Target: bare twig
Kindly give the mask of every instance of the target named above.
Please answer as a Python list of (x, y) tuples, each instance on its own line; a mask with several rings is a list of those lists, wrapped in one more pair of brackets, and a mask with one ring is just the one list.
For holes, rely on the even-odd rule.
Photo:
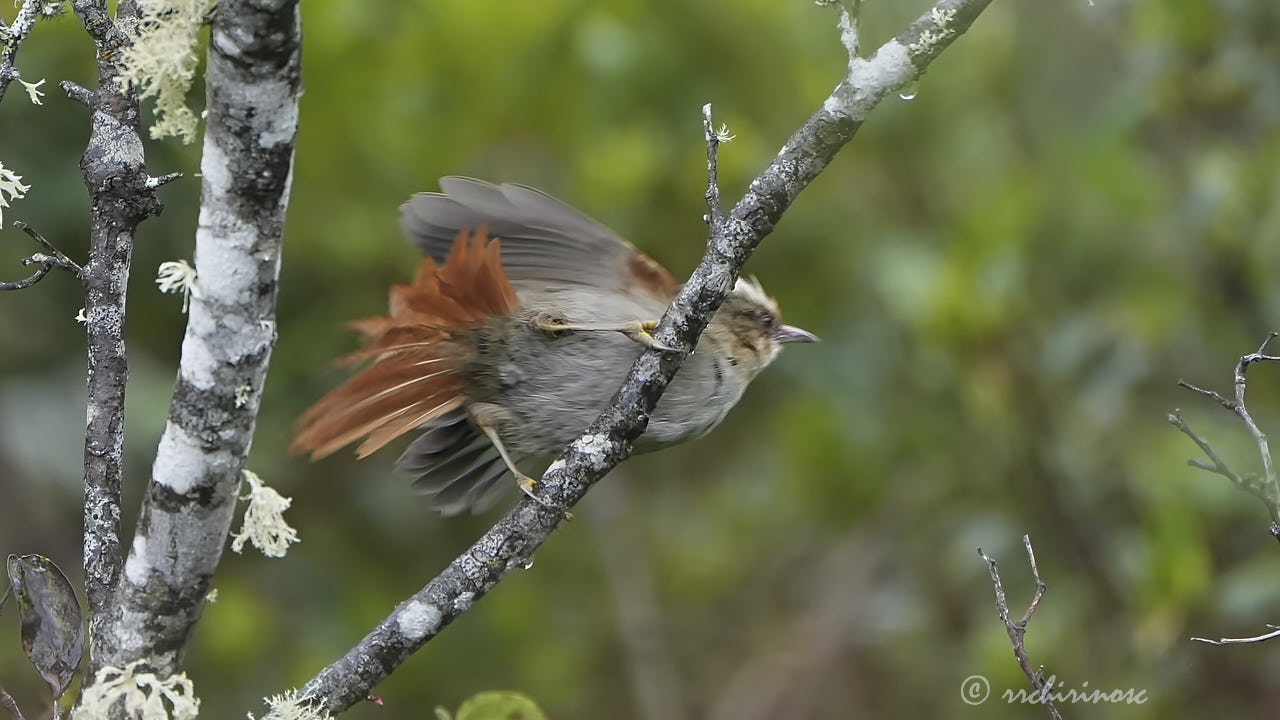
[(179, 172), (173, 172), (157, 177), (148, 177), (145, 184), (149, 189), (154, 189), (179, 179), (183, 178), (183, 173)]
[(861, 10), (862, 0), (838, 0), (839, 12), (838, 26), (842, 42), (845, 46), (851, 62), (860, 56), (860, 40), (858, 24)]
[(1062, 716), (1049, 695), (1051, 690), (1042, 669), (1034, 668), (1025, 649), (1025, 636), (1027, 627), (1037, 609), (1046, 587), (1040, 576), (1029, 535), (1024, 535), (1023, 540), (1035, 581), (1036, 589), (1032, 600), (1020, 620), (1014, 621), (1011, 617), (1009, 605), (998, 571), (996, 560), (986, 554), (979, 547), (978, 554), (987, 563), (994, 589), (995, 599), (999, 617), (1007, 631), (1017, 663), (1030, 682), (1052, 718), (1061, 720)]
[(703, 124), (706, 149), (708, 180), (708, 188), (705, 196), (708, 209), (706, 219), (713, 232), (723, 223), (723, 211), (721, 206), (717, 164), (718, 148), (721, 141), (720, 136), (715, 130), (712, 118), (712, 106), (708, 103), (702, 107)]
[(515, 568), (522, 567), (589, 487), (630, 454), (631, 444), (644, 430), (650, 413), (717, 308), (731, 291), (741, 267), (795, 199), (854, 135), (878, 101), (915, 80), (935, 58), (970, 26), (991, 0), (942, 0), (897, 37), (882, 45), (871, 58), (852, 57), (843, 78), (808, 121), (793, 135), (710, 236), (705, 255), (660, 322), (654, 336), (663, 345), (678, 351), (651, 349), (641, 354), (604, 413), (550, 465), (541, 482), (540, 502), (523, 500), (429, 583), (400, 605), (343, 657), (312, 678), (300, 692), (331, 713), (340, 711), (363, 699), (372, 688)]
[(91, 107), (95, 100), (95, 96), (93, 92), (71, 81), (61, 81), (59, 86), (69, 98), (87, 107)]
[(0, 685), (0, 705), (9, 711), (14, 720), (26, 720), (16, 702), (4, 688)]
[(38, 265), (37, 270), (29, 277), (23, 280), (9, 283), (0, 282), (0, 291), (9, 291), (25, 289), (32, 286), (38, 282), (54, 268), (61, 268), (70, 272), (79, 279), (83, 280), (84, 274), (83, 269), (25, 223), (19, 221), (14, 224), (48, 251), (51, 254), (36, 253), (20, 261), (24, 265)]
[(1191, 637), (1190, 640), (1217, 646), (1228, 644), (1237, 644), (1260, 643), (1280, 637), (1280, 626), (1267, 623), (1267, 627), (1272, 629), (1272, 631), (1255, 637), (1239, 638), (1220, 638), (1216, 640), (1199, 637)]
[(1189, 465), (1220, 475), (1228, 479), (1238, 486), (1266, 502), (1267, 498), (1265, 490), (1259, 478), (1255, 476), (1241, 476), (1230, 467), (1213, 448), (1210, 443), (1198, 435), (1185, 421), (1179, 408), (1167, 416), (1167, 420), (1185, 434), (1196, 443), (1210, 460), (1210, 464), (1193, 458), (1187, 461)]
[(1214, 401), (1237, 416), (1246, 426), (1258, 449), (1263, 469), (1263, 477), (1242, 476), (1230, 469), (1215, 452), (1209, 443), (1188, 428), (1177, 410), (1168, 416), (1169, 421), (1190, 437), (1211, 460), (1212, 465), (1192, 460), (1189, 464), (1227, 477), (1236, 485), (1262, 499), (1268, 509), (1271, 520), (1270, 533), (1280, 541), (1280, 484), (1267, 437), (1258, 426), (1246, 406), (1246, 372), (1250, 365), (1262, 362), (1280, 362), (1280, 356), (1266, 354), (1266, 348), (1280, 333), (1271, 332), (1262, 342), (1256, 351), (1241, 357), (1235, 367), (1233, 374), (1234, 397), (1229, 399), (1214, 391), (1199, 387), (1183, 380), (1178, 380), (1178, 385)]

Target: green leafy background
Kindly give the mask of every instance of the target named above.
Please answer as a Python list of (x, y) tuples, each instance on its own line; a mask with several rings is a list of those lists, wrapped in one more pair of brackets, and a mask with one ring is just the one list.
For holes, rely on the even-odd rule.
[[(1269, 0), (998, 0), (920, 82), (915, 100), (887, 99), (831, 168), (807, 190), (749, 264), (792, 321), (823, 336), (823, 344), (790, 348), (754, 385), (718, 431), (690, 445), (628, 461), (539, 552), (533, 570), (516, 573), (377, 689), (387, 706), (360, 705), (349, 718), (426, 718), (487, 688), (518, 688), (553, 718), (1029, 718), (1042, 710), (999, 701), (1000, 691), (1026, 687), (997, 618), (979, 546), (998, 558), (1018, 612), (1033, 588), (1019, 537), (1030, 532), (1048, 590), (1027, 637), (1030, 655), (1069, 688), (1146, 689), (1147, 704), (1067, 708), (1070, 717), (1272, 717), (1279, 698), (1280, 645), (1215, 648), (1188, 642), (1189, 635), (1254, 634), (1280, 619), (1280, 556), (1259, 503), (1184, 462), (1196, 449), (1163, 419), (1176, 406), (1242, 470), (1256, 470), (1256, 452), (1232, 416), (1173, 385), (1180, 377), (1229, 391), (1231, 366), (1280, 321), (1280, 6)], [(308, 1), (303, 3), (305, 91), (280, 295), (280, 335), (249, 466), (295, 502), (288, 515), (303, 539), (284, 560), (226, 554), (188, 662), (208, 717), (239, 717), (263, 696), (305, 682), (468, 545), (495, 517), (436, 518), (390, 470), (394, 451), (358, 463), (347, 453), (313, 465), (284, 452), (295, 415), (343, 376), (329, 361), (355, 343), (341, 323), (383, 309), (387, 285), (410, 277), (416, 254), (397, 236), (396, 206), (447, 173), (538, 185), (590, 212), (683, 276), (702, 254), (704, 172), (699, 107), (707, 101), (738, 138), (721, 149), (724, 195), (735, 198), (833, 86), (846, 62), (830, 11), (805, 0)], [(54, 273), (36, 288), (0, 297), (0, 552), (47, 554), (79, 584), (79, 481), (84, 410), (82, 302), (72, 279)], [(38, 26), (19, 57), (25, 79), (48, 78), (46, 106), (32, 107), (15, 87), (0, 108), (0, 159), (33, 186), (5, 215), (29, 222), (77, 259), (86, 253), (86, 196), (76, 163), (87, 135), (86, 113), (49, 86), (92, 79), (91, 45), (70, 14)], [(131, 284), (126, 527), (131, 526), (166, 412), (184, 321), (177, 298), (158, 294), (152, 281), (159, 262), (192, 256), (199, 182), (190, 178), (162, 189), (166, 212), (141, 228)], [(42, 694), (9, 612), (0, 621), (0, 679), (31, 708)], [(927, 8), (926, 1), (869, 1), (863, 43), (873, 48)], [(1262, 426), (1280, 432), (1280, 366), (1252, 369), (1251, 404)], [(152, 171), (198, 172), (198, 145), (150, 144)], [(21, 277), (30, 241), (10, 228), (0, 233), (4, 279)], [(986, 675), (996, 695), (977, 709), (961, 702), (962, 679)]]

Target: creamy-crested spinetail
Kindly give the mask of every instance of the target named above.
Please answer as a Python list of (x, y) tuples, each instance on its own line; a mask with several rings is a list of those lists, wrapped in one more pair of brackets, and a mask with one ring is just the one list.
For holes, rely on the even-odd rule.
[[(517, 468), (528, 459), (560, 452), (600, 414), (644, 347), (661, 347), (650, 333), (681, 286), (663, 267), (603, 226), (549, 195), (519, 184), (493, 185), (469, 178), (443, 177), (440, 193), (418, 193), (401, 207), (401, 226), (409, 240), (427, 254), (412, 283), (391, 288), (389, 315), (351, 323), (369, 342), (344, 362), (369, 362), (368, 366), (302, 414), (292, 449), (320, 458), (360, 438), (359, 457), (367, 456), (397, 437), (416, 429), (424, 431), (401, 455), (396, 468), (413, 475), (443, 515), (484, 509), (501, 497), (500, 477), (510, 470), (522, 490), (534, 496), (535, 481)], [(777, 306), (754, 280), (739, 279), (658, 403), (635, 450), (650, 450), (704, 435), (720, 423), (754, 377), (773, 360), (783, 343), (815, 341), (813, 334), (781, 323)]]

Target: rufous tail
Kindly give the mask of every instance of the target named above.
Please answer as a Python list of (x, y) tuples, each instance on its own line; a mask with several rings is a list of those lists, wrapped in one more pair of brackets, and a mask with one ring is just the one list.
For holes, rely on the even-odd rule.
[(290, 449), (293, 454), (310, 453), (312, 459), (319, 459), (365, 436), (356, 454), (362, 459), (401, 435), (466, 404), (458, 372), (468, 353), (464, 335), (495, 317), (509, 315), (515, 308), (517, 298), (501, 266), (500, 240), (487, 241), (487, 229), (481, 228), (472, 233), (460, 231), (443, 266), (437, 266), (430, 256), (424, 259), (411, 285), (394, 285), (390, 291), (389, 316), (368, 318), (349, 324), (368, 339), (366, 347), (339, 360), (343, 365), (371, 360), (369, 365), (301, 414)]

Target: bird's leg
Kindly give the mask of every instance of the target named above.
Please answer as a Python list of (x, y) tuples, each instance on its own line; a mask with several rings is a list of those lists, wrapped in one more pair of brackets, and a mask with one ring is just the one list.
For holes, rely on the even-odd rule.
[(674, 351), (674, 349), (657, 341), (652, 334), (657, 327), (658, 321), (644, 321), (636, 320), (618, 323), (568, 323), (552, 315), (544, 313), (533, 319), (533, 327), (538, 330), (553, 334), (574, 331), (595, 331), (618, 332), (647, 348), (669, 351)]
[[(547, 507), (552, 507), (551, 503), (534, 494), (534, 489), (537, 484), (537, 480), (521, 472), (509, 455), (503, 444), (495, 427), (494, 413), (489, 409), (495, 407), (477, 403), (469, 408), (469, 414), (472, 420), (491, 442), (499, 454), (506, 467), (513, 475), (520, 490), (526, 495), (537, 502)], [(572, 519), (572, 514), (565, 512), (566, 519)]]

